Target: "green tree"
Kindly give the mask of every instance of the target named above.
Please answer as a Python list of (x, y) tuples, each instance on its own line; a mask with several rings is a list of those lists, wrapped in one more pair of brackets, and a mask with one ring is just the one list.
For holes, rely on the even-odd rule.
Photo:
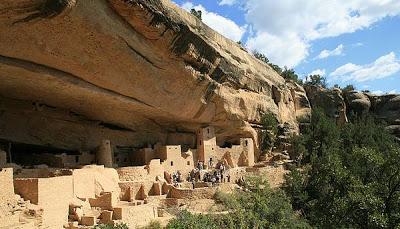
[(300, 80), (298, 76), (295, 72), (294, 69), (289, 69), (286, 67), (285, 67), (281, 74), (282, 77), (288, 80), (291, 80), (302, 85), (302, 81)]
[(160, 222), (156, 220), (152, 220), (147, 226), (140, 228), (143, 229), (161, 229), (164, 227), (162, 227)]
[(181, 212), (177, 217), (168, 224), (167, 228), (184, 229), (192, 228), (197, 229), (209, 228), (213, 229), (226, 228), (238, 229), (269, 228), (310, 228), (306, 221), (299, 218), (292, 209), (290, 202), (282, 190), (272, 190), (269, 186), (267, 182), (258, 177), (248, 177), (243, 187), (245, 191), (238, 191), (232, 194), (221, 194), (217, 195), (217, 200), (225, 205), (229, 214), (214, 215), (212, 214), (200, 215), (192, 214), (186, 211)]
[(350, 84), (348, 85), (341, 90), (345, 93), (347, 93), (355, 90), (355, 87), (352, 85)]
[(267, 64), (269, 64), (269, 59), (263, 54), (257, 51), (254, 51), (253, 53), (254, 57), (258, 59)]
[(348, 85), (342, 89), (344, 90), (342, 91), (353, 91), (357, 89), (351, 84), (350, 84)]
[(299, 211), (314, 226), (321, 228), (400, 228), (400, 168), (398, 164), (400, 157), (400, 147), (389, 133), (378, 123), (374, 119), (365, 117), (340, 127), (334, 126), (334, 121), (329, 119), (320, 111), (314, 111), (311, 125), (303, 135), (305, 146), (310, 157), (309, 163), (298, 169), (293, 169), (286, 178), (286, 183), (283, 188), (291, 200), (294, 209)]
[(271, 63), (269, 63), (269, 66), (274, 70), (280, 75), (282, 74), (282, 70), (278, 65)]
[(273, 114), (264, 114), (261, 119), (262, 129), (263, 129), (261, 135), (261, 148), (263, 151), (266, 150), (271, 150), (275, 143), (278, 130), (278, 122)]
[(122, 223), (118, 224), (112, 225), (107, 224), (103, 224), (97, 225), (94, 227), (92, 228), (95, 229), (128, 229), (128, 226), (126, 224)]
[(310, 163), (314, 159), (329, 153), (330, 150), (334, 149), (338, 149), (338, 145), (340, 136), (340, 131), (337, 126), (335, 121), (327, 117), (322, 109), (318, 108), (314, 108), (312, 112), (311, 121), (310, 126), (304, 130), (304, 134), (298, 137), (297, 142), (298, 146), (295, 146), (303, 150), (303, 158), (302, 163)]
[(327, 86), (326, 78), (320, 75), (311, 75), (307, 77), (307, 79), (306, 84), (316, 86), (320, 86), (324, 88), (328, 87)]
[(283, 70), (278, 65), (271, 63), (267, 57), (263, 54), (257, 51), (254, 51), (253, 53), (254, 57), (269, 65), (270, 67), (280, 75), (282, 75)]
[(191, 9), (190, 13), (196, 17), (200, 20), (202, 20), (202, 11), (201, 10)]
[(305, 146), (306, 146), (305, 138), (302, 136), (293, 136), (291, 139), (291, 144), (293, 149), (290, 151), (290, 155), (291, 159), (295, 161), (296, 163), (301, 164), (302, 161), (304, 156), (306, 155), (307, 150)]

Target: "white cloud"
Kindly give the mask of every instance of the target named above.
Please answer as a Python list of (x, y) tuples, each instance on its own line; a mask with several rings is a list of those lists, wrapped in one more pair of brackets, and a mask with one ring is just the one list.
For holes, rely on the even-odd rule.
[(359, 47), (364, 46), (364, 44), (360, 42), (356, 42), (358, 43), (353, 44), (353, 47)]
[(357, 65), (350, 63), (343, 65), (339, 67), (333, 72), (329, 75), (334, 76), (342, 76), (358, 70), (362, 67)]
[[(246, 12), (246, 20), (255, 32), (249, 39), (248, 45), (252, 48), (257, 48), (269, 57), (271, 61), (281, 65), (287, 65), (292, 68), (302, 62), (308, 55), (308, 50), (310, 42), (314, 40), (329, 37), (334, 37), (342, 34), (354, 32), (358, 30), (368, 28), (376, 22), (388, 16), (400, 15), (400, 0), (337, 0), (333, 1), (319, 0), (282, 0), (278, 1), (274, 0), (241, 0)], [(276, 49), (272, 43), (278, 41), (279, 44), (285, 44), (291, 48), (284, 49)]]
[(326, 70), (324, 69), (317, 69), (313, 71), (308, 74), (309, 75), (318, 75), (322, 76), (326, 75)]
[(384, 92), (380, 90), (375, 90), (377, 91), (373, 91), (370, 93), (377, 95), (383, 95), (384, 93)]
[(193, 3), (187, 2), (182, 5), (182, 6), (185, 10), (189, 11), (194, 8), (194, 9), (203, 11), (202, 12), (202, 18), (203, 22), (213, 29), (220, 33), (226, 37), (231, 39), (234, 41), (240, 41), (246, 31), (246, 26), (241, 27), (231, 20), (215, 13), (207, 11), (202, 5), (193, 5)]
[(351, 81), (362, 82), (372, 80), (380, 79), (385, 78), (394, 74), (400, 71), (400, 60), (396, 58), (394, 51), (388, 54), (380, 57), (372, 63), (365, 65), (358, 65), (351, 63), (346, 64), (338, 68), (333, 72), (329, 75), (337, 79), (344, 81), (342, 82)]
[(385, 95), (383, 94), (390, 95), (397, 94), (397, 90), (395, 88), (394, 90), (390, 90), (392, 91), (385, 92), (381, 90), (372, 91), (372, 94), (379, 95)]
[(322, 59), (327, 58), (331, 56), (338, 56), (343, 54), (344, 47), (343, 44), (338, 45), (335, 49), (331, 50), (326, 50), (326, 49), (321, 51), (320, 54), (315, 58), (318, 59)]
[(219, 5), (230, 5), (230, 6), (235, 4), (236, 3), (238, 2), (235, 0), (221, 0), (219, 3)]
[(290, 34), (283, 38), (266, 33), (260, 33), (253, 37), (248, 40), (246, 45), (249, 50), (256, 50), (265, 54), (266, 54), (269, 59), (272, 63), (276, 63), (282, 66), (286, 66), (290, 67), (294, 66), (308, 55), (308, 48), (307, 44), (303, 43), (299, 37), (294, 34)]

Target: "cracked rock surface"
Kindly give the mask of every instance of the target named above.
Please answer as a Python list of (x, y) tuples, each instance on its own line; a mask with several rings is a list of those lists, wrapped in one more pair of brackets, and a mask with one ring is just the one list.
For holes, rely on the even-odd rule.
[(303, 89), (290, 89), (283, 78), (269, 67), (256, 59), (237, 44), (212, 30), (200, 21), (167, 0), (103, 0), (99, 1), (51, 0), (1, 0), (0, 5), (0, 118), (0, 138), (20, 142), (42, 144), (66, 148), (93, 148), (103, 136), (120, 145), (140, 145), (157, 142), (168, 143), (168, 134), (173, 133), (192, 134), (202, 125), (216, 125), (218, 141), (228, 141), (242, 137), (258, 137), (255, 128), (259, 124), (262, 113), (272, 113), (281, 122), (297, 127), (296, 116), (308, 117), (309, 104), (306, 98), (295, 98)]

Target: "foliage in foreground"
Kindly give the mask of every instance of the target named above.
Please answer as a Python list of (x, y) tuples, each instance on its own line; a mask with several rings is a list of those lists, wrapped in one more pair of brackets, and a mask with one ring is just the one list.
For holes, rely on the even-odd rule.
[(400, 146), (395, 142), (393, 137), (389, 134), (371, 118), (362, 118), (352, 123), (339, 127), (317, 109), (313, 114), (313, 118), (310, 128), (298, 141), (305, 154), (302, 162), (304, 166), (300, 169), (294, 170), (288, 175), (284, 190), (291, 199), (294, 209), (300, 211), (310, 224), (319, 228), (400, 228), (400, 168), (399, 164), (400, 158)]
[(160, 222), (156, 220), (152, 220), (148, 225), (142, 228), (143, 229), (161, 229), (162, 227)]
[(263, 181), (259, 178), (249, 178), (246, 182), (245, 188), (252, 191), (240, 191), (234, 194), (227, 194), (219, 193), (216, 198), (225, 206), (229, 213), (216, 215), (214, 214), (208, 214), (204, 215), (192, 214), (186, 211), (182, 211), (177, 218), (173, 220), (168, 224), (167, 228), (174, 229), (184, 229), (188, 228), (199, 229), (208, 228), (212, 229), (223, 228), (239, 228), (243, 229), (264, 228), (310, 228), (306, 222), (300, 219), (296, 215), (293, 211), (290, 203), (284, 193), (280, 190), (272, 190), (269, 186), (267, 182)]
[(94, 227), (92, 228), (95, 229), (129, 229), (127, 225), (123, 223), (119, 224), (111, 225), (106, 224), (108, 225), (105, 224), (97, 225)]

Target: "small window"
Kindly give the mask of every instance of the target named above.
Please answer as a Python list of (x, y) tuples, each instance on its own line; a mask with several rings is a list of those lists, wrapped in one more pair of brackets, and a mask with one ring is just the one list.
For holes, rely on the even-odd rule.
[(187, 165), (190, 165), (190, 161), (187, 161)]
[(174, 163), (172, 162), (174, 161), (171, 161), (171, 165), (172, 167)]
[(248, 146), (248, 140), (245, 140), (245, 146)]
[(202, 141), (200, 139), (200, 145), (202, 145)]
[(75, 156), (75, 162), (78, 163), (79, 161), (79, 156)]
[(207, 132), (209, 135), (210, 131), (207, 127)]

